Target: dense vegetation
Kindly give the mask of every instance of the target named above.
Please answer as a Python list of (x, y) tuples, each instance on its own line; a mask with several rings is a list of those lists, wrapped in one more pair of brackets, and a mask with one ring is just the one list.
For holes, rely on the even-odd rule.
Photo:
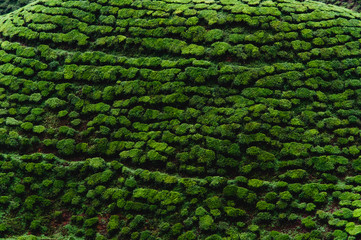
[(319, 0), (317, 1), (323, 2), (328, 4), (332, 4), (348, 8), (359, 12), (361, 11), (360, 7), (360, 3), (361, 3), (359, 0), (353, 1), (346, 1), (340, 0), (342, 1), (334, 0)]
[(361, 77), (361, 14), (347, 9), (312, 1), (302, 2), (291, 0), (264, 1), (214, 0), (40, 0), (0, 19), (0, 237), (24, 236), (18, 239), (37, 239), (33, 235), (52, 236), (57, 239), (70, 237), (82, 239), (177, 239), (181, 240), (204, 239), (210, 240), (225, 239), (278, 239), (359, 239), (361, 235), (361, 160), (360, 156)]
[(0, 5), (0, 15), (2, 15), (13, 11), (21, 7), (22, 7), (31, 2), (35, 0), (1, 0)]

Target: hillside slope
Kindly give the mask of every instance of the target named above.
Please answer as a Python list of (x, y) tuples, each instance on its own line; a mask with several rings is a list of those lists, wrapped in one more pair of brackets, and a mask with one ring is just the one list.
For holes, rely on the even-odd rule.
[(357, 239), (361, 234), (361, 178), (360, 137), (361, 73), (360, 60), (361, 14), (346, 9), (311, 1), (301, 2), (290, 0), (269, 1), (207, 0), (92, 0), (41, 0), (0, 18), (0, 238), (28, 234), (54, 236), (58, 239), (74, 236), (83, 239), (277, 239)]

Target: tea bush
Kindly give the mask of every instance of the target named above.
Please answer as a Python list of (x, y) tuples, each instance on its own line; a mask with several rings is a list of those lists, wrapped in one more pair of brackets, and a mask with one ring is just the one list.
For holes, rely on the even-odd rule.
[(73, 139), (64, 139), (57, 142), (56, 146), (60, 154), (65, 155), (63, 156), (68, 156), (73, 154), (75, 150), (75, 140)]

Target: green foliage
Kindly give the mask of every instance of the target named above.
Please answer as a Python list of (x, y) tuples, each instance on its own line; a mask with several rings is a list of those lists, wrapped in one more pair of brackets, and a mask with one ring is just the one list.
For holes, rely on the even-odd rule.
[(246, 215), (246, 212), (243, 210), (238, 208), (230, 207), (224, 207), (224, 210), (227, 216), (232, 217), (241, 217)]
[(42, 133), (47, 129), (45, 127), (41, 125), (38, 125), (33, 127), (33, 131), (34, 133), (38, 133), (38, 134)]
[(129, 223), (129, 227), (132, 229), (139, 228), (144, 224), (145, 220), (145, 218), (141, 215), (136, 215), (133, 220)]
[(204, 36), (206, 32), (205, 28), (201, 26), (192, 26), (186, 31), (182, 33), (182, 36), (187, 39), (189, 39), (194, 42), (202, 42), (204, 40)]
[(317, 228), (316, 227), (317, 225), (315, 221), (313, 221), (312, 217), (308, 216), (308, 217), (302, 219), (302, 221), (301, 221), (304, 226), (309, 229)]
[(214, 29), (207, 31), (204, 37), (206, 42), (212, 42), (217, 41), (222, 39), (224, 35), (224, 32), (220, 29)]
[(302, 157), (308, 156), (308, 149), (312, 146), (309, 144), (305, 144), (293, 142), (289, 143), (285, 143), (284, 146), (285, 147), (281, 150), (281, 154), (288, 155), (297, 156), (295, 157), (304, 156)]
[(18, 184), (14, 186), (14, 190), (16, 194), (23, 194), (25, 191), (25, 186), (21, 184)]
[(258, 210), (263, 211), (271, 211), (275, 209), (275, 205), (271, 203), (267, 203), (266, 201), (259, 201), (256, 206)]
[(345, 227), (345, 231), (352, 236), (359, 235), (361, 232), (361, 225), (357, 225), (353, 222), (348, 222)]
[(178, 237), (178, 240), (195, 240), (197, 238), (195, 232), (193, 230), (189, 230), (191, 231), (188, 231), (182, 234)]
[(177, 223), (172, 226), (171, 231), (172, 235), (176, 235), (177, 236), (182, 232), (183, 226), (181, 223)]
[(222, 240), (222, 237), (221, 236), (217, 234), (214, 234), (206, 238), (206, 240)]
[(221, 199), (219, 197), (215, 196), (210, 198), (209, 198), (205, 200), (206, 205), (207, 203), (208, 208), (212, 209), (216, 209), (221, 208), (222, 204)]
[(301, 180), (305, 178), (307, 176), (307, 172), (303, 169), (297, 169), (293, 170), (289, 170), (283, 174), (280, 175), (281, 180), (282, 179), (297, 180)]
[(73, 139), (64, 139), (57, 142), (56, 147), (58, 149), (59, 153), (65, 156), (69, 156), (73, 154), (75, 150), (75, 140)]
[(259, 188), (263, 186), (264, 184), (265, 183), (261, 180), (257, 179), (250, 179), (248, 182), (248, 186), (249, 186), (253, 188)]
[(352, 162), (352, 166), (354, 170), (355, 169), (357, 171), (361, 171), (361, 158), (359, 158), (355, 160)]
[(94, 158), (88, 159), (87, 158), (86, 162), (89, 166), (92, 169), (96, 171), (102, 170), (105, 169), (106, 165), (106, 163), (104, 159), (99, 157)]
[(28, 235), (24, 236), (21, 236), (15, 239), (20, 240), (35, 240), (38, 238), (36, 236), (32, 235)]
[(110, 219), (108, 223), (107, 228), (108, 232), (112, 234), (118, 232), (120, 229), (120, 223), (119, 216), (117, 215), (112, 215), (110, 218)]
[[(328, 5), (309, 2), (285, 1), (190, 0), (142, 1), (120, 0), (93, 0), (75, 1), (48, 0), (36, 2), (0, 18), (1, 47), (0, 52), (0, 213), (0, 236), (8, 238), (31, 231), (37, 234), (54, 234), (53, 238), (64, 238), (60, 232), (66, 233), (68, 238), (95, 239), (115, 238), (124, 239), (291, 239), (357, 239), (360, 226), (350, 220), (360, 218), (361, 169), (359, 139), (360, 95), (360, 16), (354, 12)], [(290, 235), (280, 233), (289, 231), (283, 221), (289, 221), (294, 225)], [(0, 8), (14, 1), (4, 0)]]
[(202, 56), (205, 52), (205, 48), (202, 46), (200, 46), (195, 44), (191, 44), (187, 46), (182, 49), (181, 53), (184, 55), (189, 55)]
[(207, 214), (208, 212), (202, 207), (198, 207), (195, 211), (195, 215), (198, 216), (203, 216)]
[(205, 216), (200, 217), (199, 222), (199, 226), (201, 230), (209, 230), (212, 225), (214, 222), (213, 218), (212, 217), (208, 215), (203, 215)]
[(288, 191), (283, 191), (285, 192), (281, 192), (280, 195), (280, 199), (286, 201), (291, 201), (293, 197), (291, 193)]
[(90, 218), (84, 221), (84, 227), (88, 228), (89, 227), (93, 227), (98, 224), (99, 220), (98, 221), (98, 217), (93, 217), (95, 218)]
[(59, 108), (64, 106), (65, 104), (66, 106), (66, 101), (62, 100), (58, 98), (54, 97), (55, 98), (50, 98), (45, 101), (45, 105), (50, 108), (53, 109)]
[(127, 179), (126, 180), (124, 184), (125, 186), (131, 188), (135, 188), (137, 184), (137, 181), (132, 177)]
[(6, 120), (6, 125), (13, 126), (20, 125), (21, 123), (20, 121), (16, 120), (17, 119), (11, 117), (7, 117)]
[(231, 45), (227, 43), (223, 42), (216, 42), (211, 45), (212, 49), (211, 55), (212, 54), (214, 56), (221, 56), (227, 53), (227, 52), (231, 47)]

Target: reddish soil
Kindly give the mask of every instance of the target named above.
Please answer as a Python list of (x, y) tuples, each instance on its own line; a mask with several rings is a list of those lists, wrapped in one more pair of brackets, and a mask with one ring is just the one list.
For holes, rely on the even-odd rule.
[(268, 229), (271, 231), (276, 231), (284, 233), (288, 233), (296, 230), (297, 228), (297, 232), (300, 233), (305, 233), (309, 231), (301, 225), (301, 220), (297, 220), (295, 221), (289, 221), (281, 223), (277, 226), (271, 227)]
[(107, 225), (109, 221), (110, 215), (111, 214), (106, 214), (102, 216), (100, 215), (98, 215), (99, 223), (97, 227), (97, 232), (98, 232), (103, 235), (106, 235), (107, 233)]
[(58, 219), (53, 219), (50, 224), (51, 228), (53, 229), (57, 229), (66, 225), (70, 223), (70, 219), (72, 215), (72, 213), (67, 210), (62, 210), (62, 214), (60, 218), (59, 216)]
[(331, 204), (328, 206), (327, 207), (324, 211), (332, 213), (340, 209), (340, 207), (337, 202), (333, 201), (332, 204)]

